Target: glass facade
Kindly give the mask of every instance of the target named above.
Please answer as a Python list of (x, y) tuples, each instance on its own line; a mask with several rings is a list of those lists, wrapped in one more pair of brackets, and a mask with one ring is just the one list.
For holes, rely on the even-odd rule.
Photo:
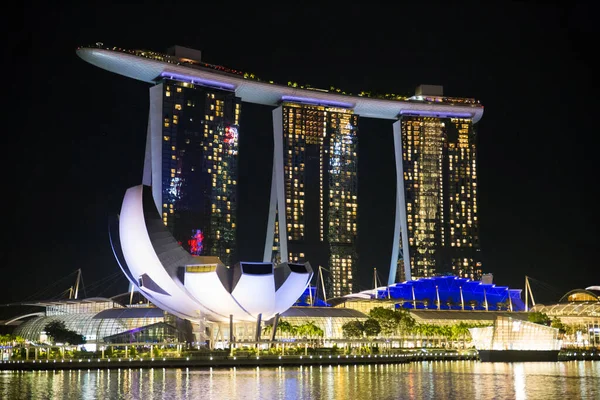
[(97, 313), (75, 313), (70, 314), (39, 317), (29, 320), (18, 326), (15, 330), (14, 334), (22, 337), (27, 340), (34, 341), (40, 341), (42, 332), (44, 332), (45, 326), (51, 322), (56, 321), (60, 321), (64, 322), (66, 328), (83, 335), (88, 344), (93, 344), (106, 343), (105, 338), (138, 328), (164, 321), (164, 317), (120, 318), (96, 318)]
[(225, 265), (231, 265), (236, 262), (236, 237), (238, 132), (241, 107), (241, 100), (232, 92), (204, 87), (185, 82), (163, 79), (163, 116), (162, 165), (162, 220), (179, 243), (193, 255), (218, 256)]
[[(399, 252), (399, 262), (402, 255), (408, 258), (412, 277), (428, 277), (444, 273), (449, 273), (478, 281), (482, 275), (478, 229), (477, 178), (475, 130), (471, 119), (426, 117), (422, 116), (402, 116), (400, 122), (402, 164), (406, 220), (403, 226), (407, 231), (408, 243), (398, 243), (399, 248), (405, 250)], [(398, 277), (404, 276), (403, 269), (398, 267)]]
[(515, 319), (503, 316), (498, 316), (493, 326), (481, 328), (471, 328), (469, 329), (473, 339), (473, 343), (478, 350), (560, 350), (561, 343), (558, 337), (559, 333), (558, 329), (530, 322)]
[[(289, 262), (309, 262), (314, 266), (321, 266), (329, 271), (328, 296), (341, 296), (352, 292), (357, 258), (355, 245), (357, 233), (357, 146), (358, 116), (348, 109), (284, 102), (282, 106), (283, 140), (283, 173), (286, 238)], [(276, 212), (272, 260), (276, 262), (281, 261), (279, 227), (281, 213)]]

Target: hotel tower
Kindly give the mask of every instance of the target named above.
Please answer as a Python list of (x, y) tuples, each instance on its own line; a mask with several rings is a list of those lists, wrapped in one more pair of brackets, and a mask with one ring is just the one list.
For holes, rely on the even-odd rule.
[[(476, 280), (481, 278), (482, 270), (479, 242), (478, 224), (476, 139), (473, 117), (436, 113), (403, 111), (393, 126), (396, 166), (397, 187), (395, 225), (389, 283), (400, 282), (413, 278), (428, 277), (442, 273), (452, 273), (458, 276)], [(441, 86), (420, 85), (413, 100), (433, 103), (454, 102), (458, 101), (476, 103), (473, 99), (453, 99), (444, 97)]]
[(193, 255), (208, 255), (218, 257), (227, 267), (238, 261), (236, 257), (237, 168), (238, 146), (238, 131), (241, 108), (241, 101), (233, 91), (192, 83), (176, 76), (161, 76), (150, 89), (150, 108), (143, 181), (144, 185), (152, 186), (152, 194), (164, 224), (183, 248)]
[(274, 154), (269, 214), (263, 261), (302, 263), (309, 260), (312, 266), (326, 269), (328, 273), (321, 273), (320, 278), (325, 276), (328, 296), (341, 296), (353, 292), (357, 260), (357, 254), (355, 245), (357, 234), (357, 147), (358, 116), (350, 109), (326, 105), (308, 104), (300, 102), (285, 101), (273, 111), (274, 141)]

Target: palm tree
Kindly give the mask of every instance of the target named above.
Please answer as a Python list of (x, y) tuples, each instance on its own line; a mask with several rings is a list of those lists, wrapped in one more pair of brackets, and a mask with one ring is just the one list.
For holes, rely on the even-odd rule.
[(263, 335), (271, 335), (271, 334), (273, 330), (273, 325), (267, 325), (263, 327), (262, 332)]
[(295, 326), (294, 326), (287, 321), (283, 320), (279, 320), (277, 330), (283, 334), (292, 335), (295, 333)]

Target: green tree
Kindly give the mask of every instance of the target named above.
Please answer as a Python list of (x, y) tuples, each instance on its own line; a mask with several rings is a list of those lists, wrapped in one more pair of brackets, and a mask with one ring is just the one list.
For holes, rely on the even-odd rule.
[(370, 318), (363, 322), (363, 332), (364, 332), (366, 336), (371, 337), (377, 336), (381, 331), (381, 329), (380, 325), (378, 321), (372, 318)]
[(398, 313), (393, 309), (381, 307), (374, 307), (369, 313), (370, 318), (375, 319), (379, 324), (381, 328), (381, 333), (386, 336), (388, 336), (396, 332), (398, 328), (401, 317), (399, 313)]
[(412, 316), (409, 311), (403, 308), (395, 310), (396, 314), (396, 318), (399, 320), (398, 324), (398, 328), (401, 333), (408, 332), (412, 330), (416, 323), (415, 319)]
[(552, 322), (551, 318), (546, 314), (542, 312), (530, 312), (528, 316), (528, 321), (531, 322), (543, 325), (550, 326)]
[(45, 325), (44, 330), (48, 336), (52, 337), (54, 343), (64, 343), (72, 345), (78, 345), (86, 343), (84, 336), (74, 331), (67, 329), (63, 321), (53, 321)]
[(313, 321), (310, 321), (297, 327), (297, 331), (296, 334), (302, 337), (313, 338), (319, 337), (323, 337), (324, 333), (322, 329), (316, 325)]
[(295, 335), (297, 331), (297, 326), (293, 325), (287, 321), (282, 319), (280, 319), (278, 323), (277, 330), (279, 332), (283, 334), (286, 334), (290, 336), (294, 336)]
[(564, 334), (567, 332), (567, 328), (565, 324), (557, 317), (553, 317), (551, 323), (551, 327), (559, 329), (559, 333)]
[(359, 338), (363, 336), (364, 327), (362, 322), (358, 320), (350, 321), (342, 325), (342, 330), (344, 337), (349, 338)]
[(6, 345), (11, 343), (12, 341), (12, 335), (7, 334), (5, 335), (0, 335), (0, 345)]
[(263, 327), (262, 332), (263, 335), (271, 335), (271, 334), (273, 330), (273, 325), (267, 325)]

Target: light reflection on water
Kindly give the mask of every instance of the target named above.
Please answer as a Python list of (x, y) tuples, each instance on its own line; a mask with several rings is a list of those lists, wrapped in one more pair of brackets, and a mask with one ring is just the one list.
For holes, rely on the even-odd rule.
[(64, 371), (0, 372), (0, 399), (214, 399), (314, 399), (357, 400), (374, 398), (381, 399), (531, 399), (600, 399), (600, 363), (591, 361), (544, 363), (485, 363), (469, 361), (447, 362), (438, 361), (404, 364), (280, 367), (185, 369), (68, 370)]

